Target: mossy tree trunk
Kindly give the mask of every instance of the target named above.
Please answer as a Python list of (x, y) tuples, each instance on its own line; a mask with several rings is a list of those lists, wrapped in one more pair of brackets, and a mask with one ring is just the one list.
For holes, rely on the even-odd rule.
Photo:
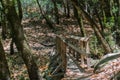
[(20, 54), (20, 55), (24, 61), (27, 68), (30, 80), (42, 80), (40, 75), (39, 72), (37, 65), (35, 62), (33, 55), (32, 57), (32, 52), (26, 40), (24, 35), (23, 26), (21, 24), (21, 19), (17, 13), (16, 10), (14, 0), (6, 0), (8, 1), (4, 0), (1, 0), (2, 5), (4, 9), (5, 12), (7, 9), (7, 13), (6, 11), (5, 14), (7, 18), (7, 19), (10, 23), (11, 25), (12, 39), (13, 39), (16, 46)]
[[(76, 9), (78, 8), (75, 7), (75, 5), (73, 5), (74, 9), (74, 15), (76, 18), (78, 22), (80, 28), (81, 36), (82, 37), (86, 36), (85, 33), (84, 27), (83, 24), (83, 19), (80, 11)], [(79, 4), (75, 4), (78, 5), (79, 7)], [(78, 3), (78, 2), (79, 1), (75, 2)]]

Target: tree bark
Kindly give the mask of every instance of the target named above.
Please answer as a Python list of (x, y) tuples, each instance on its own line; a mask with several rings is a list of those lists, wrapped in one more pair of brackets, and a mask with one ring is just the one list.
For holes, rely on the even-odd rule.
[(19, 14), (18, 14), (21, 21), (23, 17), (22, 6), (20, 0), (17, 0), (17, 3)]
[(66, 6), (66, 0), (63, 0), (63, 3), (64, 11), (65, 17), (67, 15)]
[(59, 24), (59, 15), (57, 6), (56, 1), (57, 0), (52, 0), (52, 1), (54, 5), (54, 9), (55, 13), (54, 12), (57, 24)]
[(46, 21), (47, 25), (52, 29), (56, 29), (53, 27), (53, 24), (51, 20), (47, 17), (43, 11), (39, 2), (39, 0), (36, 0), (37, 3), (40, 11), (42, 15)]
[[(81, 36), (82, 37), (87, 36), (85, 34), (85, 30), (84, 29), (82, 16), (80, 11), (78, 10), (77, 9), (73, 4), (74, 8), (74, 15), (76, 18), (78, 22), (80, 28)], [(77, 4), (78, 5), (79, 7), (79, 4)], [(78, 3), (78, 1), (76, 2)]]
[(76, 1), (77, 0), (71, 0), (72, 3), (77, 9), (78, 10), (82, 13), (83, 13), (84, 17), (91, 23), (91, 25), (95, 32), (98, 38), (102, 44), (106, 53), (108, 53), (112, 52), (112, 50), (109, 45), (100, 32), (98, 25), (94, 22), (94, 20), (89, 16), (87, 12), (85, 12), (81, 5), (79, 6), (75, 5), (77, 4)]
[(70, 11), (69, 0), (66, 0), (66, 2), (67, 8), (66, 6), (67, 10), (67, 16), (69, 19), (70, 15)]
[(0, 80), (10, 80), (10, 74), (7, 62), (5, 55), (5, 50), (4, 52), (3, 46), (0, 38)]
[(24, 61), (27, 68), (30, 80), (42, 80), (41, 76), (40, 76), (38, 68), (36, 63), (35, 62), (35, 61), (32, 55), (32, 52), (25, 38), (23, 28), (21, 24), (21, 20), (19, 16), (16, 11), (15, 7), (14, 0), (10, 1), (11, 0), (7, 0), (8, 2), (5, 1), (5, 0), (1, 0), (2, 4), (2, 5), (7, 11), (5, 14), (8, 20), (11, 24), (12, 39), (13, 39), (16, 46), (20, 54), (20, 55)]

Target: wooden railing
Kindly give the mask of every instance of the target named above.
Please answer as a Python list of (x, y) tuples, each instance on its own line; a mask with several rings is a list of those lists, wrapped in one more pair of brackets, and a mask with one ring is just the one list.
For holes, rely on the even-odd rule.
[(89, 40), (91, 36), (87, 37), (83, 37), (69, 36), (64, 37), (56, 36), (56, 48), (57, 54), (58, 52), (61, 57), (62, 63), (62, 67), (66, 72), (67, 62), (67, 56), (69, 56), (77, 66), (78, 68), (81, 72), (85, 72), (85, 68), (90, 68), (90, 59), (89, 61), (90, 56), (88, 55), (90, 55), (89, 44)]

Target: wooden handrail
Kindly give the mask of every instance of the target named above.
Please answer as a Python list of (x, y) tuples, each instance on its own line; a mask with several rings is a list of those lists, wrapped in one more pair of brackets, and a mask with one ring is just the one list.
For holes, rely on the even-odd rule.
[(65, 37), (68, 38), (72, 38), (78, 40), (85, 41), (87, 41), (93, 36), (91, 35), (87, 37), (82, 37), (71, 35)]
[[(89, 56), (90, 58), (89, 45), (89, 40), (91, 36), (89, 37), (78, 37), (74, 36), (76, 37), (71, 36), (73, 37), (66, 36), (68, 37), (56, 36), (57, 43), (56, 41), (57, 45), (56, 43), (58, 54), (59, 52), (62, 60), (62, 65), (65, 70), (67, 63), (67, 59), (66, 61), (67, 55), (66, 57), (67, 53), (73, 61), (78, 67), (81, 72), (85, 72), (84, 68), (87, 67), (88, 68), (92, 67), (90, 65), (90, 60)], [(85, 58), (87, 60), (87, 64), (85, 64)], [(68, 48), (68, 52), (65, 50), (67, 50), (66, 47)], [(77, 45), (78, 45), (78, 47), (74, 46)], [(80, 59), (80, 64), (79, 62)], [(70, 38), (70, 42), (69, 40)], [(85, 51), (84, 49), (85, 47)], [(78, 64), (77, 62), (78, 60)]]
[(84, 51), (81, 50), (70, 43), (67, 42), (65, 38), (58, 36), (57, 37), (59, 38), (69, 47), (74, 50), (78, 53), (85, 56), (89, 56), (89, 54)]

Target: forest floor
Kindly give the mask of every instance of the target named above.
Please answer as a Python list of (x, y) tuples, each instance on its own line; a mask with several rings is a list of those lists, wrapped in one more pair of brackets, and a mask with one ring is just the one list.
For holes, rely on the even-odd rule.
[[(77, 21), (72, 19), (73, 18), (68, 19), (63, 18), (60, 22), (61, 22), (60, 25), (55, 25), (56, 31), (51, 30), (45, 23), (45, 20), (29, 19), (25, 19), (22, 24), (23, 24), (25, 32), (27, 36), (27, 40), (32, 49), (33, 53), (33, 55), (35, 58), (36, 62), (39, 67), (39, 68), (41, 71), (42, 72), (47, 69), (47, 65), (49, 61), (49, 56), (53, 51), (55, 48), (55, 39), (56, 35), (80, 35), (80, 30)], [(81, 73), (78, 69), (74, 70), (70, 69), (67, 69), (66, 76), (67, 77), (62, 80), (110, 80), (111, 76), (113, 76), (116, 72), (120, 71), (120, 65), (117, 64), (120, 64), (120, 59), (117, 59), (110, 62), (109, 61), (109, 65), (107, 65), (103, 68), (102, 68), (100, 73), (94, 74), (92, 68), (89, 72), (89, 73)], [(12, 80), (29, 80), (28, 77), (27, 71), (23, 61), (19, 55), (21, 55), (17, 53), (13, 55), (7, 54), (7, 59), (10, 67), (9, 68), (12, 75)], [(7, 53), (9, 53), (9, 49), (10, 41), (9, 39), (3, 42), (5, 47), (4, 48)], [(86, 26), (86, 31), (89, 35), (93, 33), (93, 31), (87, 23)], [(82, 79), (81, 77), (89, 75), (90, 72), (91, 75), (87, 78)], [(72, 66), (74, 67), (72, 68), (76, 68), (76, 66)], [(74, 65), (74, 63), (70, 63), (72, 64)]]

